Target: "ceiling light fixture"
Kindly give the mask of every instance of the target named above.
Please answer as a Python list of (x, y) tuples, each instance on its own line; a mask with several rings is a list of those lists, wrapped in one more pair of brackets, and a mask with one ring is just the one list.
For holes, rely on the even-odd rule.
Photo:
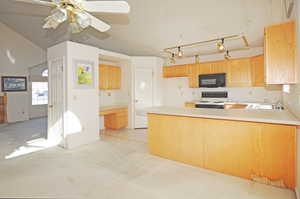
[(222, 52), (225, 50), (225, 46), (224, 43), (225, 39), (223, 38), (222, 37), (221, 42), (217, 42), (217, 46), (219, 51)]
[(199, 55), (195, 55), (195, 63), (200, 63), (200, 59)]
[(178, 48), (178, 57), (182, 57), (183, 55), (183, 50), (182, 52), (180, 45)]
[(231, 58), (230, 53), (229, 55), (229, 50), (227, 50), (224, 56), (225, 59), (228, 60)]
[(177, 63), (176, 62), (175, 55), (176, 54), (172, 53), (172, 57), (170, 58), (170, 62), (173, 64)]

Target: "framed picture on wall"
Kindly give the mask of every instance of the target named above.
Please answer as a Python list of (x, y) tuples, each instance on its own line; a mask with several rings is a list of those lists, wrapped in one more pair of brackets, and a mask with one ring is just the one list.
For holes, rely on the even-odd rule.
[(22, 92), (27, 91), (27, 77), (23, 76), (2, 76), (1, 78), (2, 92)]
[(89, 89), (95, 87), (95, 69), (94, 62), (83, 60), (73, 60), (73, 64), (74, 82), (75, 88)]

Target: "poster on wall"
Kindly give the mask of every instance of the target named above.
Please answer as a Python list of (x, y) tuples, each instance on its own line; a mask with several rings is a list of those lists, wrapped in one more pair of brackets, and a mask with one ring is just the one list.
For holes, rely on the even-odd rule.
[(94, 73), (95, 69), (94, 66), (94, 62), (83, 60), (73, 60), (74, 82), (75, 88), (90, 89), (95, 87), (95, 77)]
[(1, 83), (2, 87), (2, 92), (22, 92), (27, 91), (27, 78), (23, 76), (19, 77), (15, 76), (3, 76), (1, 77), (2, 81)]

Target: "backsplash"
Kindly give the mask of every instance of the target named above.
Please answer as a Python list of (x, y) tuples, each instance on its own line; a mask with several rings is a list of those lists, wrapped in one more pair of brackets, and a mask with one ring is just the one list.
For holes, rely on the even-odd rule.
[(202, 91), (228, 91), (228, 100), (240, 102), (260, 102), (275, 103), (279, 101), (282, 102), (283, 98), (282, 91), (281, 87), (270, 88), (258, 87), (224, 88), (188, 88), (188, 78), (184, 77), (179, 78), (174, 78), (164, 79), (164, 105), (169, 106), (183, 106), (185, 102), (190, 101), (196, 100), (200, 100)]

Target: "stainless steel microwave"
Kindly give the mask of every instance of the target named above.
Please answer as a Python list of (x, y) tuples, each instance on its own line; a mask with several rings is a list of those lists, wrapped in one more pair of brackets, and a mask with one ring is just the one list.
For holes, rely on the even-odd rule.
[(225, 87), (226, 85), (226, 73), (220, 73), (216, 74), (211, 74), (199, 75), (199, 85), (200, 89), (202, 87), (210, 88)]

